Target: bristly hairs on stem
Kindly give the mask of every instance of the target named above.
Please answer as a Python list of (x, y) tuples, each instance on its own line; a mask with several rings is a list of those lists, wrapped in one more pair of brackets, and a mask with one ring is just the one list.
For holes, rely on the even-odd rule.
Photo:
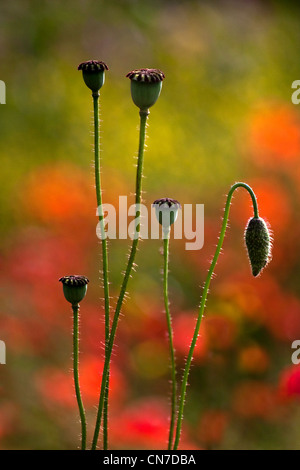
[(174, 345), (173, 340), (173, 331), (169, 305), (168, 285), (169, 265), (169, 245), (171, 226), (176, 220), (178, 215), (178, 211), (181, 206), (177, 200), (169, 198), (162, 198), (154, 201), (153, 205), (155, 208), (156, 215), (158, 222), (162, 225), (163, 235), (163, 288), (165, 312), (166, 314), (167, 328), (169, 340), (170, 359), (171, 369), (171, 389), (172, 387), (171, 398), (170, 425), (168, 443), (168, 450), (172, 450), (177, 409), (177, 394), (176, 371), (176, 362)]
[[(142, 192), (142, 185), (143, 163), (147, 120), (149, 113), (149, 107), (153, 105), (159, 97), (164, 77), (164, 74), (156, 69), (141, 69), (129, 73), (128, 77), (131, 81), (131, 92), (133, 101), (139, 108), (140, 124), (139, 141), (138, 160), (136, 176), (136, 182), (135, 201), (136, 207), (141, 204)], [(121, 310), (126, 293), (134, 262), (140, 237), (133, 239), (130, 254), (120, 290), (111, 327), (105, 360), (103, 370), (97, 416), (91, 450), (95, 450), (97, 445), (105, 399), (105, 388), (106, 382), (109, 372), (110, 361), (119, 318)], [(137, 226), (139, 229), (140, 219), (140, 211), (136, 210)]]
[(81, 449), (86, 450), (86, 438), (87, 432), (86, 417), (81, 395), (79, 377), (79, 308), (79, 304), (85, 297), (87, 290), (87, 285), (89, 281), (87, 277), (80, 275), (70, 275), (59, 278), (59, 281), (62, 282), (64, 295), (66, 300), (71, 303), (73, 315), (73, 374), (76, 397), (80, 416), (81, 426)]
[[(184, 408), (186, 397), (186, 391), (188, 382), (188, 378), (190, 369), (202, 319), (206, 304), (207, 297), (211, 280), (213, 276), (215, 266), (216, 266), (221, 250), (225, 236), (232, 197), (235, 190), (241, 187), (248, 191), (251, 197), (253, 208), (254, 216), (252, 220), (263, 220), (259, 218), (257, 202), (255, 194), (250, 186), (241, 182), (236, 182), (230, 189), (227, 197), (219, 240), (216, 249), (213, 259), (210, 266), (204, 286), (195, 328), (185, 366), (182, 382), (179, 403), (179, 407), (176, 430), (175, 440), (173, 449), (176, 450), (178, 447), (180, 439)], [(260, 233), (258, 237), (253, 236), (252, 243), (252, 247), (257, 251), (261, 250), (264, 257), (266, 253), (267, 239), (268, 238), (265, 232), (265, 227), (263, 227), (263, 235), (261, 235), (261, 228), (259, 229)], [(263, 255), (259, 255), (260, 262)], [(263, 262), (266, 260), (263, 257)]]
[[(109, 68), (103, 61), (95, 60), (90, 60), (79, 64), (78, 69), (82, 71), (83, 79), (88, 88), (92, 91), (93, 107), (94, 139), (94, 159), (95, 181), (97, 208), (102, 211), (102, 198), (101, 175), (100, 148), (100, 133), (99, 128), (100, 124), (99, 111), (99, 104), (100, 90), (105, 82), (105, 72)], [(107, 347), (110, 331), (110, 303), (109, 290), (108, 267), (108, 257), (107, 240), (105, 234), (105, 226), (102, 212), (98, 214), (101, 233), (102, 255), (102, 266), (105, 312), (105, 357), (107, 354)], [(103, 426), (103, 447), (105, 451), (108, 447), (108, 403), (109, 381), (109, 372), (108, 370), (105, 392)]]
[[(105, 357), (107, 354), (108, 343), (110, 332), (110, 302), (109, 289), (108, 266), (108, 258), (107, 239), (105, 233), (105, 225), (103, 215), (99, 213), (99, 222), (102, 235), (101, 239), (102, 251), (102, 263), (103, 285), (104, 290), (105, 312)], [(95, 165), (95, 181), (97, 204), (98, 210), (102, 208), (102, 198), (101, 175), (100, 150), (99, 127), (99, 94), (93, 93), (94, 113), (94, 143)], [(109, 390), (109, 372), (108, 370), (107, 381), (105, 388), (104, 410), (103, 417), (103, 449), (107, 451), (108, 445), (108, 412)]]

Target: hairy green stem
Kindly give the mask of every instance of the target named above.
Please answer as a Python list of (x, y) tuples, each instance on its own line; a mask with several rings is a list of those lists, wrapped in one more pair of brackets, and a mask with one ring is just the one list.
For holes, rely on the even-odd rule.
[(237, 188), (242, 187), (248, 191), (252, 199), (254, 213), (254, 217), (259, 218), (256, 197), (251, 187), (246, 184), (241, 182), (236, 182), (231, 188), (228, 194), (225, 207), (222, 225), (219, 239), (213, 259), (207, 275), (200, 304), (198, 316), (192, 340), (187, 358), (183, 376), (180, 396), (179, 407), (176, 431), (174, 446), (174, 450), (177, 450), (180, 438), (183, 415), (188, 377), (193, 356), (199, 332), (201, 322), (205, 308), (206, 301), (212, 276), (220, 254), (226, 231), (230, 208), (231, 200), (234, 192)]
[(74, 378), (75, 390), (79, 411), (81, 421), (82, 441), (81, 449), (84, 450), (86, 449), (86, 420), (85, 413), (81, 396), (79, 381), (79, 371), (78, 369), (79, 355), (79, 306), (78, 304), (72, 305), (73, 315), (73, 370)]
[(140, 126), (139, 143), (138, 158), (136, 180), (136, 195), (135, 199), (136, 209), (136, 229), (137, 235), (133, 240), (131, 249), (120, 292), (115, 311), (112, 323), (104, 365), (101, 386), (97, 416), (93, 440), (91, 449), (96, 450), (100, 428), (105, 398), (105, 392), (109, 369), (110, 361), (120, 313), (123, 303), (128, 283), (134, 263), (136, 253), (139, 240), (140, 224), (140, 212), (139, 205), (141, 204), (142, 192), (142, 183), (143, 161), (145, 142), (146, 124), (149, 112), (148, 110), (144, 112), (140, 111)]
[[(102, 267), (104, 292), (105, 312), (105, 356), (107, 355), (109, 334), (110, 334), (110, 316), (109, 293), (108, 264), (107, 239), (106, 238), (102, 204), (101, 175), (100, 157), (99, 134), (99, 92), (95, 92), (91, 95), (93, 96), (94, 112), (94, 145), (95, 167), (95, 184), (99, 221), (101, 234), (102, 254)], [(108, 371), (104, 403), (103, 424), (103, 448), (105, 451), (108, 447), (108, 405), (109, 383), (109, 371)]]
[(173, 342), (173, 335), (171, 319), (169, 308), (168, 289), (168, 275), (169, 253), (169, 236), (164, 239), (164, 275), (163, 280), (164, 296), (164, 300), (166, 316), (168, 332), (171, 364), (172, 389), (171, 404), (171, 412), (170, 425), (168, 446), (168, 450), (171, 450), (173, 441), (175, 420), (176, 418), (176, 371), (175, 354)]

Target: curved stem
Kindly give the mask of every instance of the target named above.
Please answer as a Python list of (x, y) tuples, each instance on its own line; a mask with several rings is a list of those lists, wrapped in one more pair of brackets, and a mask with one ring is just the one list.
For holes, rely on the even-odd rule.
[[(107, 238), (106, 238), (102, 204), (101, 175), (100, 158), (99, 135), (99, 93), (97, 92), (92, 94), (94, 107), (94, 143), (95, 165), (95, 181), (97, 204), (101, 234), (102, 254), (102, 261), (103, 283), (104, 291), (105, 313), (105, 357), (107, 354), (108, 343), (110, 328), (110, 321), (109, 290), (108, 267)], [(108, 373), (105, 396), (103, 426), (103, 447), (105, 451), (108, 446), (108, 405), (109, 383), (109, 373)]]
[(173, 342), (173, 335), (171, 319), (169, 308), (168, 291), (168, 275), (169, 253), (169, 236), (164, 239), (164, 278), (163, 282), (164, 290), (164, 300), (166, 316), (168, 330), (169, 342), (171, 365), (172, 387), (171, 410), (171, 414), (169, 436), (168, 446), (168, 450), (171, 450), (173, 441), (174, 429), (176, 414), (176, 373), (175, 354)]
[(73, 315), (73, 370), (74, 378), (75, 390), (79, 411), (81, 422), (82, 438), (82, 442), (81, 449), (84, 450), (86, 449), (86, 418), (80, 391), (78, 363), (79, 349), (78, 342), (79, 344), (79, 305), (72, 305)]
[(116, 307), (110, 333), (103, 371), (101, 386), (97, 416), (93, 440), (91, 449), (95, 451), (97, 445), (105, 397), (105, 391), (112, 351), (120, 313), (134, 262), (139, 239), (140, 225), (140, 214), (139, 205), (141, 204), (142, 190), (142, 183), (143, 161), (145, 142), (146, 124), (149, 111), (144, 112), (140, 111), (140, 126), (139, 145), (137, 169), (136, 180), (136, 196), (135, 200), (136, 208), (136, 229), (137, 235), (133, 240), (131, 249), (119, 296)]
[(233, 185), (230, 190), (227, 197), (221, 231), (215, 254), (211, 263), (204, 286), (203, 294), (201, 300), (198, 316), (191, 344), (187, 358), (182, 382), (179, 406), (178, 418), (177, 423), (174, 450), (178, 448), (180, 438), (183, 415), (186, 394), (186, 390), (189, 372), (199, 332), (200, 326), (204, 311), (208, 292), (211, 280), (223, 243), (226, 231), (230, 208), (231, 200), (234, 192), (237, 188), (241, 187), (247, 190), (251, 196), (255, 218), (259, 217), (256, 197), (251, 187), (244, 183), (238, 182)]

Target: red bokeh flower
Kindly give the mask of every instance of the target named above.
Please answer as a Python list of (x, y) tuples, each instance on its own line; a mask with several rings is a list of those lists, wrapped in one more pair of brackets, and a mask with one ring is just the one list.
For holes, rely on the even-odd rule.
[[(111, 417), (111, 427), (110, 431), (112, 441), (115, 442), (118, 449), (166, 449), (168, 440), (170, 411), (169, 404), (162, 400), (154, 397), (148, 397), (133, 403), (126, 409), (117, 415)], [(195, 444), (189, 441), (186, 434), (186, 430), (184, 427), (181, 440), (180, 449), (196, 449)]]
[(278, 387), (279, 391), (279, 395), (281, 399), (286, 400), (294, 398), (300, 399), (300, 365), (293, 365), (286, 368), (281, 372), (279, 379), (279, 383)]
[(159, 400), (152, 398), (142, 400), (134, 403), (120, 414), (111, 420), (111, 432), (113, 441), (118, 445), (118, 448), (150, 448), (162, 449), (166, 447), (168, 436), (169, 409), (165, 403)]
[[(56, 404), (65, 407), (77, 407), (75, 396), (72, 373), (65, 372), (53, 367), (48, 367), (41, 370), (37, 375), (35, 379), (36, 386), (42, 397), (45, 402), (50, 404)], [(85, 406), (96, 406), (98, 402), (103, 366), (103, 361), (93, 357), (86, 357), (81, 359), (79, 367), (80, 384), (81, 388), (82, 396)], [(125, 379), (117, 367), (112, 364), (110, 372), (110, 398), (112, 403), (116, 405), (120, 404), (125, 396), (126, 390)]]
[[(299, 299), (292, 295), (284, 293), (280, 291), (275, 291), (273, 295), (268, 297), (265, 304), (266, 318), (266, 326), (275, 338), (282, 341), (290, 342), (296, 338), (300, 337), (300, 303)], [(261, 295), (265, 295), (264, 291)]]
[[(62, 273), (71, 271), (79, 267), (86, 267), (84, 262), (87, 257), (85, 254), (84, 247), (73, 239), (62, 236), (54, 236), (50, 233), (39, 230), (29, 230), (22, 232), (18, 238), (14, 240), (13, 250), (8, 253), (4, 260), (6, 277), (15, 282), (21, 283), (24, 285), (48, 285), (51, 281), (56, 283), (59, 276)], [(76, 252), (76, 260), (72, 255)]]
[[(175, 349), (177, 354), (184, 357), (188, 354), (194, 332), (195, 327), (196, 323), (196, 315), (197, 315), (195, 311), (187, 311), (175, 314), (173, 318), (174, 344)], [(206, 355), (207, 351), (207, 346), (206, 329), (204, 321), (202, 322), (199, 335), (194, 352), (194, 356), (195, 360), (200, 361), (204, 359)]]

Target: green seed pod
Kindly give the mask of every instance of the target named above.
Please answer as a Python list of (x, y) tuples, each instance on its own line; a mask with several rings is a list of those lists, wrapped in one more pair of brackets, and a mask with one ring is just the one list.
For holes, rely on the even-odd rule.
[(158, 98), (160, 94), (162, 86), (162, 82), (165, 76), (161, 70), (155, 69), (138, 69), (130, 72), (126, 75), (131, 81), (131, 94), (134, 104), (139, 107), (141, 111), (147, 111), (150, 107), (154, 105)]
[(246, 228), (245, 233), (245, 240), (253, 276), (255, 277), (259, 275), (263, 268), (267, 265), (270, 260), (271, 256), (271, 239), (269, 231), (267, 226), (265, 222), (262, 218), (255, 217), (250, 219)]
[(87, 277), (79, 275), (72, 275), (68, 276), (60, 277), (59, 281), (63, 283), (63, 292), (66, 299), (69, 302), (73, 305), (77, 305), (82, 301), (86, 294), (87, 290), (87, 285), (89, 281)]
[(159, 222), (162, 226), (165, 231), (169, 232), (171, 226), (176, 220), (178, 215), (178, 211), (181, 207), (180, 203), (177, 200), (169, 198), (161, 198), (163, 199), (158, 199), (153, 202), (154, 208), (155, 206), (156, 216)]
[(96, 60), (92, 60), (81, 63), (78, 67), (78, 70), (82, 70), (83, 79), (88, 88), (89, 88), (95, 93), (97, 93), (103, 85), (105, 81), (105, 70), (109, 70), (107, 66), (104, 62)]

